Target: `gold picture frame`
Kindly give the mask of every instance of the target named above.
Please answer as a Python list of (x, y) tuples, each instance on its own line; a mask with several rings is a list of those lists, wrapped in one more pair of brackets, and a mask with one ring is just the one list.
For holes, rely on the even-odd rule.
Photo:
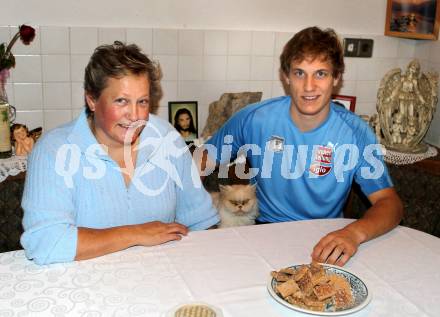
[(413, 39), (437, 40), (440, 23), (440, 5), (439, 0), (387, 0), (387, 10), (385, 28), (385, 35)]
[[(187, 144), (191, 143), (198, 138), (198, 101), (169, 101), (168, 104), (169, 117), (169, 121), (182, 136)], [(180, 125), (179, 118), (181, 118), (185, 121), (188, 126), (183, 127)]]

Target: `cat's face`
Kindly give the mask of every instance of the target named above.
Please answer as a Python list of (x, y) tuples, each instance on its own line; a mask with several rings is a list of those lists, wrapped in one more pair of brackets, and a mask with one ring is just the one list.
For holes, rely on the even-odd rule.
[(256, 186), (254, 185), (220, 185), (220, 198), (224, 206), (228, 208), (228, 210), (234, 213), (240, 214), (244, 214), (252, 211), (257, 201), (255, 192)]

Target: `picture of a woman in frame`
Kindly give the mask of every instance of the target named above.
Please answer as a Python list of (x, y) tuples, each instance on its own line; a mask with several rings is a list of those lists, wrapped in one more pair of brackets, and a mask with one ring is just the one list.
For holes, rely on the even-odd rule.
[(194, 120), (191, 111), (186, 108), (181, 108), (176, 111), (174, 118), (174, 125), (175, 129), (179, 132), (186, 142), (188, 143), (192, 141), (197, 138), (197, 131), (195, 127)]

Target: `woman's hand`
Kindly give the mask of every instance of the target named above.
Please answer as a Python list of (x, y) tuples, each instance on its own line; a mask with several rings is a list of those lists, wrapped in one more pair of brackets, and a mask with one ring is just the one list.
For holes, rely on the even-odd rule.
[(177, 240), (181, 240), (182, 235), (186, 236), (188, 232), (188, 228), (183, 225), (176, 223), (164, 223), (157, 221), (146, 223), (143, 224), (135, 225), (133, 229), (133, 233), (135, 238), (134, 244), (139, 245), (147, 246), (151, 246), (161, 244), (170, 241)]
[(100, 256), (128, 248), (135, 245), (152, 246), (175, 240), (180, 240), (183, 235), (187, 235), (188, 229), (183, 225), (176, 223), (164, 223), (156, 221), (142, 224), (121, 226), (103, 229), (78, 228), (78, 242), (75, 260), (82, 260)]

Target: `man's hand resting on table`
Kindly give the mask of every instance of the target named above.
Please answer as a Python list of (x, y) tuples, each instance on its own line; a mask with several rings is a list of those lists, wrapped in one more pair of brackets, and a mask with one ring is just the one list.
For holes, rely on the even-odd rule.
[(366, 212), (363, 217), (349, 224), (342, 229), (329, 233), (320, 240), (314, 248), (311, 255), (313, 260), (318, 262), (338, 265), (343, 266), (356, 252), (360, 244), (379, 236), (391, 230), (398, 225), (403, 216), (403, 205), (399, 197), (393, 188), (387, 188), (371, 193), (368, 197), (372, 205)]
[(314, 261), (342, 266), (346, 264), (351, 257), (355, 254), (360, 244), (363, 240), (358, 233), (346, 227), (345, 228), (332, 232), (323, 237), (314, 248), (311, 256)]

